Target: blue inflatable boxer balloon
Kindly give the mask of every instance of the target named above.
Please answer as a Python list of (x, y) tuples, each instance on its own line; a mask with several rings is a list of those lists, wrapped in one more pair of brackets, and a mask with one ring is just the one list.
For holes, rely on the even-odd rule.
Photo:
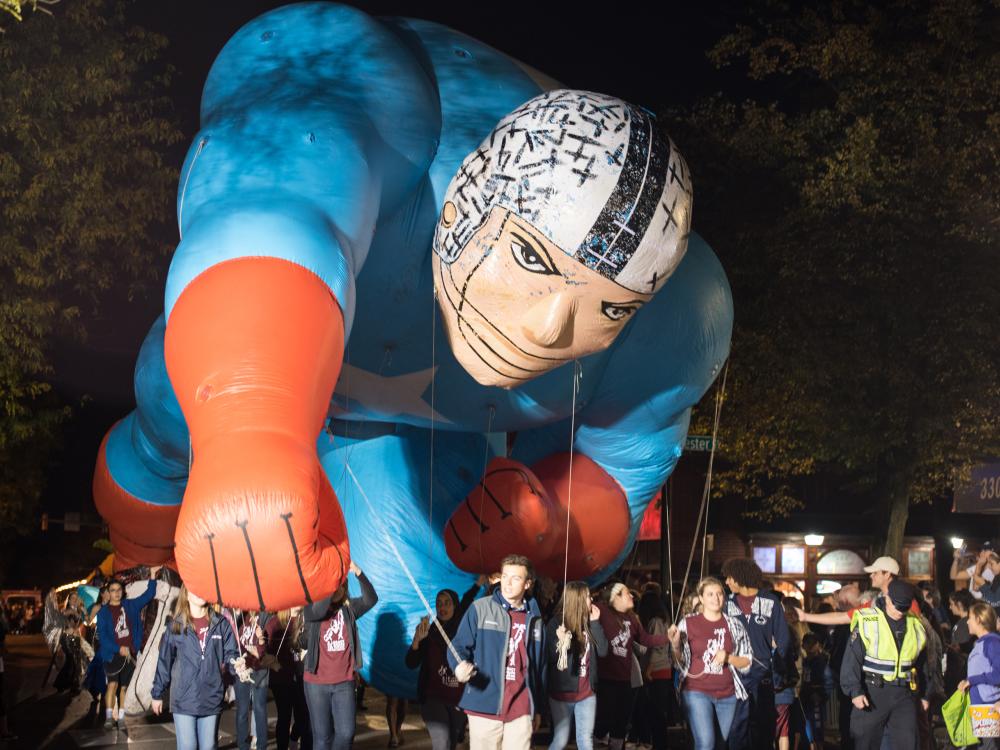
[(318, 600), (343, 584), (351, 558), (366, 572), (380, 595), (377, 609), (360, 621), (366, 678), (391, 695), (413, 695), (415, 675), (403, 666), (404, 652), (423, 609), (405, 570), (429, 600), (442, 588), (464, 591), (509, 552), (529, 554), (541, 574), (599, 581), (618, 567), (632, 545), (643, 511), (678, 461), (691, 412), (728, 357), (733, 305), (724, 273), (708, 245), (691, 231), (692, 181), (684, 160), (648, 112), (606, 94), (561, 89), (499, 52), (437, 24), (406, 19), (375, 19), (349, 7), (313, 2), (272, 11), (242, 28), (220, 53), (204, 89), (201, 129), (182, 168), (178, 200), (179, 244), (166, 283), (165, 313), (142, 347), (136, 374), (137, 410), (112, 428), (98, 456), (94, 498), (109, 523), (120, 566), (174, 560), (185, 582), (198, 595), (229, 606), (274, 610)]

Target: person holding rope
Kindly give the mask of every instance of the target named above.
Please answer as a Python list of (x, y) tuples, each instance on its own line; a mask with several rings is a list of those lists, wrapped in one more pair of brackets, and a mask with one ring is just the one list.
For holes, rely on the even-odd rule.
[(483, 574), (460, 601), (455, 591), (447, 588), (437, 593), (435, 602), (436, 618), (443, 632), (434, 627), (428, 617), (423, 617), (417, 625), (411, 645), (405, 656), (406, 666), (411, 669), (419, 668), (417, 688), (422, 717), (431, 739), (432, 750), (454, 750), (463, 738), (466, 724), (465, 714), (457, 707), (464, 689), (448, 665), (446, 637), (453, 638), (464, 615), (473, 602), (477, 593), (489, 582)]
[[(142, 609), (156, 596), (156, 575), (162, 566), (154, 566), (149, 569), (149, 579), (146, 591), (136, 598), (124, 598), (124, 585), (120, 579), (113, 579), (108, 585), (108, 603), (97, 612), (97, 625), (99, 644), (98, 656), (104, 663), (107, 680), (105, 730), (120, 728), (124, 718), (124, 710), (121, 699), (123, 690), (129, 686), (135, 667), (135, 658), (143, 643), (143, 621), (141, 615)], [(118, 705), (117, 715), (115, 711), (116, 701)]]
[(269, 683), (277, 711), (275, 734), (277, 750), (288, 750), (293, 718), (301, 740), (300, 747), (304, 750), (311, 750), (311, 732), (302, 678), (301, 661), (297, 645), (304, 626), (301, 606), (278, 612), (265, 624), (267, 651), (261, 663), (270, 670)]
[(694, 750), (714, 750), (717, 725), (724, 741), (738, 728), (736, 721), (744, 721), (737, 707), (748, 702), (748, 695), (740, 676), (749, 673), (753, 659), (753, 647), (741, 619), (724, 612), (725, 593), (721, 582), (714, 578), (705, 578), (695, 587), (701, 606), (701, 613), (689, 615), (667, 630), (675, 661), (678, 666), (683, 703), (694, 740)]
[(376, 590), (352, 559), (349, 569), (357, 578), (361, 588), (361, 597), (347, 597), (347, 580), (333, 594), (306, 607), (304, 615), (307, 648), (304, 660), (304, 689), (309, 712), (314, 750), (349, 750), (353, 745), (356, 706), (355, 675), (362, 666), (363, 658), (358, 636), (356, 621), (371, 609), (378, 601)]
[(463, 617), (448, 652), (448, 662), (459, 682), (465, 684), (459, 705), (468, 715), (470, 750), (526, 750), (530, 748), (534, 717), (540, 713), (539, 702), (544, 694), (545, 648), (545, 632), (537, 602), (526, 597), (534, 582), (535, 574), (531, 561), (523, 555), (511, 554), (502, 559), (500, 586), (491, 596), (477, 599)]
[(636, 643), (648, 648), (667, 645), (669, 641), (668, 634), (652, 635), (644, 629), (634, 611), (634, 597), (625, 583), (617, 582), (610, 588), (607, 601), (599, 605), (600, 623), (609, 641), (610, 647), (606, 655), (598, 659), (600, 679), (598, 693), (598, 714), (600, 727), (609, 729), (611, 750), (622, 750), (625, 740), (637, 688), (632, 685), (634, 655), (633, 648)]
[(170, 704), (179, 750), (215, 750), (217, 729), (224, 697), (223, 671), (237, 675), (238, 648), (233, 630), (227, 618), (217, 615), (206, 601), (182, 586), (160, 643), (159, 654), (151, 695), (153, 714), (160, 715), (164, 708), (163, 696), (170, 687)]
[(251, 736), (256, 737), (259, 746), (266, 746), (267, 732), (267, 702), (269, 670), (263, 662), (267, 643), (265, 628), (272, 617), (271, 613), (233, 610), (231, 623), (238, 641), (238, 647), (244, 664), (252, 676), (252, 680), (237, 680), (234, 685), (236, 704), (236, 731), (239, 750), (251, 750)]
[(577, 750), (592, 750), (597, 701), (595, 693), (598, 682), (598, 657), (607, 656), (608, 642), (600, 621), (600, 609), (593, 603), (588, 586), (583, 581), (572, 581), (567, 583), (547, 627), (548, 690), (553, 727), (553, 735), (549, 750), (563, 750), (569, 740), (571, 726), (575, 721)]

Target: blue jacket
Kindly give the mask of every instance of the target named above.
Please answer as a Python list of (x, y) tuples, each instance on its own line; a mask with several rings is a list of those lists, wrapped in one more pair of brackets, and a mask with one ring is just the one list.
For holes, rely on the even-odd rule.
[[(149, 580), (146, 592), (135, 598), (124, 598), (121, 603), (136, 652), (141, 650), (143, 643), (143, 622), (140, 616), (142, 609), (154, 598), (156, 591), (156, 580)], [(109, 662), (118, 654), (119, 648), (115, 635), (114, 624), (109, 606), (104, 604), (98, 612), (97, 619), (97, 629), (99, 641), (99, 650), (98, 654), (102, 661)]]
[(224, 687), (222, 673), (224, 668), (235, 674), (231, 662), (238, 657), (236, 638), (228, 620), (212, 612), (203, 653), (197, 635), (190, 626), (180, 633), (173, 632), (172, 618), (168, 618), (160, 644), (159, 655), (151, 693), (152, 698), (159, 700), (170, 686), (170, 709), (172, 713), (196, 716), (219, 715), (223, 706)]
[(751, 605), (751, 615), (744, 616), (736, 600), (736, 594), (731, 594), (728, 600), (726, 614), (739, 619), (744, 624), (753, 648), (753, 662), (749, 673), (741, 676), (745, 686), (755, 685), (765, 679), (773, 679), (775, 690), (784, 689), (783, 669), (791, 649), (791, 640), (782, 605), (774, 596), (760, 591)]
[[(497, 589), (491, 596), (476, 600), (463, 617), (452, 642), (461, 659), (475, 664), (477, 672), (465, 686), (459, 707), (465, 710), (480, 713), (498, 715), (503, 707), (504, 673), (507, 659), (511, 621), (509, 613), (511, 606)], [(539, 608), (532, 598), (524, 601), (527, 609), (526, 628), (528, 663), (527, 685), (533, 714), (537, 711), (537, 702), (545, 698), (545, 631)], [(458, 663), (449, 649), (448, 656), (449, 666), (454, 670)]]
[(1000, 636), (996, 633), (988, 633), (976, 641), (968, 660), (968, 679), (970, 686), (971, 703), (975, 705), (994, 704), (1000, 697)]

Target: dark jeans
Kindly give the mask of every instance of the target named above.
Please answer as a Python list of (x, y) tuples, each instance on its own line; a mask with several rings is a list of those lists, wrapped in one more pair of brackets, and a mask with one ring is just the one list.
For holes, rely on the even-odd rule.
[(775, 707), (773, 683), (768, 679), (744, 683), (750, 699), (738, 702), (728, 740), (728, 750), (769, 750), (773, 749), (776, 722), (777, 718)]
[(850, 731), (856, 750), (878, 750), (882, 745), (884, 734), (888, 732), (890, 747), (894, 750), (917, 750), (918, 746), (917, 713), (917, 700), (906, 686), (889, 686), (879, 688), (869, 685), (868, 690), (869, 708), (862, 710), (854, 708), (850, 721)]
[(421, 705), (421, 714), (432, 743), (432, 750), (454, 750), (464, 737), (466, 718), (464, 713), (456, 707), (442, 702), (433, 698), (429, 698)]
[(595, 736), (602, 738), (605, 732), (610, 734), (611, 739), (624, 740), (628, 727), (637, 690), (631, 687), (630, 682), (624, 681), (600, 680), (597, 693), (598, 700), (596, 729)]
[(348, 750), (352, 747), (355, 730), (355, 685), (353, 680), (332, 684), (321, 684), (306, 682), (304, 686), (312, 730), (314, 750)]
[(249, 720), (252, 708), (258, 747), (266, 747), (268, 725), (267, 716), (268, 670), (254, 670), (254, 682), (248, 684), (237, 679), (234, 685), (236, 700), (236, 731), (239, 750), (250, 750)]
[(312, 736), (308, 709), (306, 703), (302, 678), (296, 674), (293, 680), (275, 680), (273, 674), (269, 683), (275, 702), (277, 717), (275, 730), (277, 750), (288, 750), (293, 716), (296, 729), (299, 733), (299, 747), (303, 750), (312, 750)]

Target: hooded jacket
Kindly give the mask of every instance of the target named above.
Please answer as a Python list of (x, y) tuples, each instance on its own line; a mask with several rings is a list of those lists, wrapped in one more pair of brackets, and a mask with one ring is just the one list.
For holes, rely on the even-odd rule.
[[(374, 607), (378, 600), (378, 596), (368, 578), (363, 573), (357, 576), (361, 591), (361, 597), (346, 598), (341, 605), (344, 613), (345, 636), (348, 643), (355, 670), (359, 670), (363, 665), (363, 657), (357, 631), (356, 620)], [(332, 594), (306, 607), (303, 612), (305, 624), (304, 633), (306, 652), (303, 662), (304, 672), (314, 674), (318, 671), (320, 631), (322, 622), (336, 611), (336, 607), (331, 608)]]
[[(490, 596), (476, 600), (464, 616), (453, 640), (453, 644), (461, 659), (475, 664), (477, 671), (465, 686), (459, 705), (463, 710), (484, 714), (499, 715), (503, 706), (504, 674), (508, 653), (511, 624), (509, 612), (512, 608), (498, 589)], [(545, 696), (545, 633), (539, 608), (534, 599), (526, 599), (523, 605), (527, 611), (525, 636), (527, 640), (528, 670), (526, 678), (532, 714), (536, 712), (537, 701)], [(454, 670), (458, 663), (450, 649), (447, 656), (450, 668)]]
[(235, 675), (231, 662), (238, 657), (236, 639), (228, 620), (210, 611), (210, 619), (203, 652), (197, 634), (192, 627), (187, 627), (180, 633), (174, 633), (172, 617), (167, 619), (164, 633), (160, 643), (159, 655), (151, 693), (153, 699), (161, 700), (166, 690), (170, 688), (170, 711), (176, 714), (203, 716), (219, 714), (223, 706), (224, 687), (222, 672), (227, 669)]

